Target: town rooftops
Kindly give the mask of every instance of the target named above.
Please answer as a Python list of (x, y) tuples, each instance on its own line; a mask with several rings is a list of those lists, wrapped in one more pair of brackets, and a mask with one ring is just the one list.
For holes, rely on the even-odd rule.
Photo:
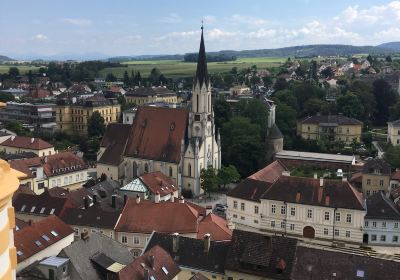
[(334, 126), (339, 125), (360, 125), (364, 124), (360, 121), (356, 119), (338, 115), (327, 115), (323, 116), (319, 115), (314, 115), (316, 116), (308, 116), (298, 121), (299, 122), (305, 124), (311, 124), (328, 125), (332, 125)]
[(372, 173), (380, 175), (385, 175), (390, 176), (391, 174), (391, 166), (383, 160), (381, 159), (369, 159), (371, 160), (367, 160), (363, 166), (362, 172), (364, 173), (362, 174), (372, 174)]
[(83, 197), (86, 197), (91, 195), (91, 191), (90, 193), (86, 188), (80, 188), (72, 190), (71, 190), (56, 186), (49, 189), (48, 190), (49, 194), (53, 197), (68, 198), (73, 205), (78, 208), (83, 206)]
[(0, 146), (12, 147), (24, 149), (39, 150), (53, 148), (55, 147), (51, 144), (39, 138), (34, 138), (22, 136), (12, 136), (5, 141), (1, 143), (0, 142)]
[(203, 238), (205, 234), (210, 234), (212, 238), (212, 240), (217, 241), (227, 241), (231, 240), (232, 234), (232, 232), (229, 227), (228, 224), (227, 220), (224, 219), (212, 213), (209, 213), (204, 219), (200, 221), (198, 229), (197, 237), (198, 239), (202, 239)]
[(137, 111), (132, 127), (129, 134), (129, 139), (125, 151), (125, 156), (130, 157), (158, 160), (164, 162), (179, 163), (181, 158), (181, 143), (185, 140), (188, 121), (188, 111), (184, 109), (162, 108), (156, 107), (140, 106)]
[(230, 242), (221, 242), (213, 241), (211, 236), (209, 246), (208, 248), (206, 239), (197, 239), (176, 235), (165, 234), (165, 233), (154, 232), (151, 236), (149, 241), (144, 251), (146, 252), (157, 245), (167, 251), (178, 264), (183, 267), (199, 271), (205, 271), (217, 274), (224, 274), (224, 269), (226, 256), (229, 250)]
[(154, 96), (158, 95), (159, 96), (175, 96), (176, 94), (175, 92), (164, 87), (139, 87), (135, 89), (126, 93), (126, 96), (142, 96), (140, 97)]
[(355, 162), (355, 157), (353, 156), (345, 155), (331, 154), (319, 153), (307, 152), (295, 151), (283, 150), (283, 151), (276, 153), (275, 157), (278, 159), (298, 159), (312, 161), (338, 162), (339, 163), (354, 164)]
[(132, 280), (130, 279), (141, 280), (153, 279), (160, 280), (171, 280), (175, 278), (181, 270), (174, 260), (172, 258), (164, 249), (157, 245), (150, 249), (131, 263), (118, 272), (118, 276), (119, 280)]
[(65, 208), (73, 208), (74, 206), (67, 198), (51, 197), (47, 190), (40, 195), (20, 193), (17, 197), (13, 202), (13, 205), (16, 213), (32, 215), (46, 216), (53, 215), (59, 216)]
[(261, 199), (280, 201), (284, 201), (290, 203), (294, 203), (326, 207), (347, 209), (364, 210), (363, 195), (360, 193), (352, 186), (347, 181), (326, 179), (319, 179), (299, 177), (289, 176), (281, 176), (277, 181), (270, 186), (266, 192), (262, 195)]
[(366, 219), (374, 219), (395, 220), (400, 220), (400, 213), (391, 199), (386, 197), (386, 196), (383, 192), (379, 192), (367, 198), (367, 212), (365, 216)]
[(16, 231), (14, 235), (14, 243), (17, 250), (17, 256), (18, 262), (21, 262), (49, 247), (57, 242), (70, 235), (74, 232), (72, 228), (64, 223), (60, 219), (55, 216), (50, 216), (45, 219), (35, 222), (30, 225), (25, 227), (20, 230)]
[(225, 266), (225, 270), (234, 271), (268, 278), (269, 279), (291, 279), (290, 276), (295, 259), (297, 242), (296, 239), (277, 236), (267, 236), (257, 233), (238, 230), (234, 230), (230, 248), (227, 255)]
[(271, 183), (275, 182), (282, 174), (282, 172), (287, 170), (284, 166), (283, 164), (278, 161), (275, 161), (248, 177), (250, 179), (252, 179), (266, 182)]
[(65, 248), (60, 252), (59, 257), (69, 258), (72, 268), (71, 279), (80, 279), (95, 280), (102, 279), (102, 275), (97, 266), (90, 260), (97, 254), (102, 253), (115, 262), (126, 266), (134, 260), (133, 256), (130, 251), (129, 248), (110, 238), (100, 233), (92, 233), (85, 237), (75, 242)]
[(128, 138), (131, 127), (131, 124), (110, 123), (107, 127), (100, 146), (105, 148), (105, 150), (98, 162), (104, 164), (115, 165), (119, 165), (123, 159), (123, 155)]

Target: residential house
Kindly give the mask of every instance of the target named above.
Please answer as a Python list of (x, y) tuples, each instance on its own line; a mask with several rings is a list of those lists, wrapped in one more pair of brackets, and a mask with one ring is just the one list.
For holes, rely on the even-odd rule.
[(41, 156), (54, 155), (56, 152), (53, 145), (39, 138), (28, 137), (22, 136), (12, 136), (0, 143), (0, 150), (2, 150), (6, 153), (10, 154), (21, 153), (27, 153), (31, 152), (36, 154), (37, 156)]
[(400, 120), (394, 120), (396, 121), (388, 122), (387, 125), (388, 125), (387, 142), (395, 146), (400, 144)]
[(128, 91), (125, 95), (126, 103), (134, 105), (141, 105), (149, 103), (160, 102), (173, 103), (177, 103), (178, 99), (177, 95), (174, 91), (170, 90), (165, 87), (138, 87), (131, 91)]
[(141, 199), (149, 199), (155, 201), (167, 201), (173, 198), (178, 199), (178, 188), (170, 178), (166, 176), (160, 171), (156, 171), (154, 172), (146, 173), (130, 182), (124, 186), (119, 190), (121, 194), (125, 194), (131, 197), (135, 197), (139, 195)]
[(18, 263), (17, 268), (17, 273), (32, 264), (45, 258), (56, 255), (63, 249), (73, 242), (73, 231), (71, 227), (67, 225), (55, 216), (50, 216), (42, 220), (32, 223), (25, 227), (15, 232), (14, 238), (14, 242), (17, 252), (17, 259)]
[(391, 175), (391, 166), (382, 159), (371, 159), (366, 161), (363, 167), (362, 172), (362, 191), (364, 195), (368, 197), (368, 196), (372, 195), (381, 191), (387, 192), (389, 191)]
[(179, 274), (179, 279), (188, 279), (199, 272), (209, 279), (225, 279), (225, 261), (230, 246), (230, 242), (221, 242), (213, 241), (211, 235), (206, 235), (201, 239), (196, 239), (178, 234), (171, 234), (155, 232), (149, 237), (149, 240), (144, 250), (145, 253), (155, 246), (159, 246), (169, 253), (173, 259), (177, 262), (182, 271)]
[(282, 176), (276, 175), (269, 178), (248, 178), (227, 194), (228, 214), (237, 229), (243, 229), (271, 234), (282, 234), (302, 239), (312, 239), (330, 241), (338, 241), (350, 243), (361, 243), (363, 220), (365, 213), (363, 197), (357, 190), (346, 181), (297, 177), (291, 176), (284, 171)]
[[(211, 85), (208, 74), (203, 34), (201, 34), (200, 50), (192, 96), (192, 105), (190, 111), (186, 109), (168, 108), (141, 106), (138, 109), (128, 137), (125, 147), (117, 150), (122, 150), (123, 154), (115, 154), (116, 159), (124, 158), (123, 170), (119, 170), (120, 164), (108, 165), (115, 168), (122, 172), (115, 177), (124, 179), (126, 183), (145, 173), (160, 171), (173, 180), (175, 185), (191, 192), (195, 195), (202, 193), (200, 186), (200, 171), (208, 166), (212, 166), (216, 169), (221, 168), (221, 149), (219, 134), (215, 132), (214, 115), (211, 98)], [(111, 132), (107, 129), (104, 136), (112, 139)], [(101, 169), (105, 168), (103, 163)]]
[(361, 121), (351, 118), (339, 115), (332, 115), (326, 116), (317, 115), (306, 117), (297, 121), (297, 135), (301, 136), (303, 139), (310, 140), (318, 140), (323, 138), (332, 141), (339, 142), (343, 142), (348, 145), (354, 141), (359, 142), (361, 141), (361, 136), (363, 123)]
[(48, 191), (49, 195), (53, 197), (66, 198), (73, 204), (75, 208), (80, 208), (84, 206), (84, 202), (83, 198), (85, 197), (89, 197), (93, 196), (92, 192), (91, 192), (86, 188), (82, 187), (77, 189), (71, 190), (60, 187), (55, 187), (48, 189)]
[(25, 174), (25, 178), (21, 178), (21, 185), (25, 185), (31, 188), (35, 193), (40, 194), (47, 188), (58, 187), (73, 189), (80, 188), (87, 179), (87, 174), (88, 168), (83, 159), (70, 152), (63, 152), (57, 154), (13, 161), (10, 163), (13, 168)]
[(27, 124), (39, 128), (44, 125), (48, 124), (52, 124), (56, 122), (55, 111), (55, 104), (42, 104), (20, 103), (9, 101), (6, 107), (0, 110), (0, 121), (5, 122), (12, 120), (18, 121), (23, 124)]
[(244, 85), (236, 85), (230, 88), (230, 95), (235, 96), (242, 95), (246, 95), (251, 94), (250, 89), (250, 88)]
[[(147, 200), (142, 201), (139, 196), (135, 199), (129, 198), (115, 227), (116, 239), (120, 242), (132, 248), (133, 253), (137, 256), (141, 253), (153, 231), (168, 233), (178, 233), (188, 237), (197, 238), (199, 233), (206, 232), (212, 235), (213, 240), (217, 240), (221, 237), (223, 240), (230, 239), (231, 232), (226, 222), (225, 224), (213, 214), (207, 213), (204, 208), (188, 202), (185, 202), (182, 197), (179, 201), (171, 202), (154, 202)], [(210, 218), (207, 218), (208, 215), (214, 215)]]
[(400, 170), (397, 170), (391, 174), (390, 183), (390, 191), (398, 189), (400, 186)]
[(119, 183), (113, 180), (108, 178), (104, 180), (99, 179), (95, 180), (91, 179), (86, 183), (84, 184), (84, 188), (93, 195), (97, 195), (99, 198), (103, 199), (109, 197), (110, 197), (114, 194), (118, 194), (120, 187), (121, 187)]
[(383, 192), (379, 192), (367, 198), (367, 212), (364, 219), (364, 229), (363, 242), (370, 245), (395, 246), (400, 246), (400, 239), (399, 241), (400, 231), (399, 227), (400, 221), (400, 213), (393, 201)]
[(118, 272), (118, 280), (129, 280), (133, 279), (142, 280), (154, 279), (163, 280), (178, 280), (178, 275), (181, 270), (178, 265), (170, 255), (164, 249), (157, 245), (156, 245), (137, 258), (131, 263), (123, 268)]
[(16, 192), (19, 184), (18, 177), (22, 175), (17, 171), (11, 169), (8, 163), (0, 159), (0, 236), (0, 255), (1, 260), (0, 279), (15, 279), (17, 263), (16, 256), (16, 249), (14, 243), (14, 228), (16, 228), (16, 223), (14, 209), (12, 205), (12, 200), (14, 192)]
[(98, 112), (104, 119), (106, 125), (110, 123), (117, 122), (120, 116), (120, 106), (116, 99), (107, 99), (102, 96), (97, 95), (74, 102), (74, 99), (60, 99), (57, 104), (56, 113), (57, 129), (69, 133), (77, 133), (81, 135), (87, 135), (88, 123), (89, 119), (94, 112)]

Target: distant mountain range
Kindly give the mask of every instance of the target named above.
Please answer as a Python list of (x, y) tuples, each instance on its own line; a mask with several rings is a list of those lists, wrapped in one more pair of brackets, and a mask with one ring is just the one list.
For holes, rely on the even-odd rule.
[[(236, 56), (237, 58), (256, 57), (304, 57), (327, 56), (342, 56), (360, 54), (388, 54), (400, 52), (400, 42), (390, 42), (374, 46), (359, 46), (336, 44), (320, 44), (296, 46), (280, 48), (270, 49), (244, 50), (240, 51), (230, 50), (223, 50), (216, 52), (209, 52), (209, 54), (217, 55)], [(120, 56), (107, 58), (107, 55), (99, 53), (88, 53), (84, 54), (66, 53), (59, 53), (61, 54), (50, 56), (42, 56), (34, 54), (21, 55), (15, 56), (16, 59), (27, 60), (35, 60), (40, 59), (49, 61), (52, 60), (106, 60), (114, 62), (118, 62), (132, 60), (140, 61), (141, 60), (183, 60), (184, 54), (164, 55), (150, 55), (128, 56)], [(0, 62), (15, 60), (5, 56), (0, 56)]]

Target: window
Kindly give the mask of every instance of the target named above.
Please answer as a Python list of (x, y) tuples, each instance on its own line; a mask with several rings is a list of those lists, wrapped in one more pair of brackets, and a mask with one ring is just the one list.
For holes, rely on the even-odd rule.
[(64, 185), (67, 185), (68, 183), (68, 177), (64, 177)]
[(295, 225), (294, 224), (290, 224), (290, 230), (293, 231), (294, 231), (295, 227)]
[(169, 177), (172, 177), (173, 176), (173, 172), (172, 167), (169, 167)]
[(399, 223), (397, 222), (394, 223), (394, 228), (396, 228), (397, 229), (399, 225)]
[(39, 184), (38, 182), (38, 189), (44, 189), (45, 187), (45, 183), (44, 182), (40, 182)]
[(42, 235), (42, 238), (46, 241), (48, 242), (50, 239), (47, 235), (43, 234), (45, 235)]
[(350, 231), (346, 231), (345, 235), (346, 235), (347, 238), (350, 238)]
[(369, 222), (367, 221), (365, 221), (364, 226), (367, 227), (369, 226)]
[(367, 185), (371, 185), (371, 179), (367, 179)]
[(25, 210), (26, 206), (27, 205), (24, 205), (22, 206), (20, 211), (23, 212)]
[(340, 213), (336, 213), (335, 216), (335, 220), (336, 222), (340, 222), (341, 218), (341, 217)]
[(271, 221), (271, 227), (274, 228), (275, 226), (275, 221)]
[(281, 213), (282, 215), (286, 215), (286, 206), (282, 205), (284, 206), (281, 206)]
[(237, 214), (233, 214), (233, 218), (237, 218), (238, 217)]
[(149, 168), (148, 163), (145, 163), (144, 170), (147, 174), (149, 172)]
[(308, 209), (307, 212), (307, 218), (311, 219), (312, 217), (312, 209)]
[(74, 234), (75, 236), (79, 236), (79, 228), (74, 228)]
[(338, 229), (335, 229), (334, 234), (335, 236), (339, 236), (340, 233)]
[(233, 208), (236, 209), (237, 209), (237, 205), (238, 205), (237, 201), (233, 201)]
[(51, 234), (56, 237), (58, 236), (58, 233), (57, 232), (53, 230), (52, 232), (51, 230)]
[(35, 243), (38, 247), (42, 245), (42, 243), (38, 240), (36, 240)]
[(243, 216), (239, 217), (242, 219), (240, 220), (245, 220), (245, 217)]
[(330, 213), (329, 212), (325, 212), (324, 217), (325, 221), (329, 221), (330, 219)]
[(20, 256), (24, 255), (23, 254), (23, 252), (21, 251), (17, 251), (17, 255)]
[(255, 205), (257, 206), (254, 206), (254, 213), (257, 214), (259, 213), (259, 206)]
[(134, 257), (138, 257), (140, 253), (139, 251), (133, 251), (133, 255)]
[(386, 222), (382, 222), (382, 228), (386, 228)]
[(245, 211), (245, 203), (241, 203), (241, 210), (244, 211)]
[(394, 237), (393, 235), (392, 242), (398, 242), (398, 236), (395, 235)]
[(379, 182), (379, 185), (382, 186), (384, 185), (384, 180), (382, 178)]
[(371, 234), (371, 241), (376, 241), (377, 240), (377, 236), (373, 234), (372, 236)]
[(296, 212), (296, 209), (293, 207), (291, 207), (291, 216), (295, 216)]
[(138, 236), (134, 236), (133, 239), (133, 244), (139, 244), (140, 242), (140, 240)]
[(33, 206), (30, 211), (31, 213), (35, 211), (36, 207), (34, 206)]
[(188, 167), (188, 176), (191, 177), (191, 165), (189, 162)]
[(121, 243), (122, 243), (126, 244), (127, 242), (127, 237), (125, 236), (121, 236)]
[(324, 228), (324, 235), (328, 235), (329, 233), (329, 229), (328, 228)]
[(381, 243), (382, 242), (386, 242), (386, 236), (385, 235), (381, 235), (380, 238)]
[(370, 196), (370, 190), (367, 190), (366, 193), (367, 196)]
[(373, 222), (372, 225), (375, 229), (377, 226), (377, 222)]
[(272, 204), (274, 205), (271, 205), (271, 213), (275, 214), (276, 212), (276, 205)]
[(352, 218), (351, 214), (347, 214), (346, 217), (346, 221), (347, 223), (351, 223), (352, 222)]
[(254, 223), (257, 224), (258, 224), (258, 220), (254, 220)]

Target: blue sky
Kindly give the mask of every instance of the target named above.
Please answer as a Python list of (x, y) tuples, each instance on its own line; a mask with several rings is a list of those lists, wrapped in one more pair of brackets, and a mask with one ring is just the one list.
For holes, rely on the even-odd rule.
[(348, 1), (282, 0), (278, 1), (256, 0), (247, 1), (229, 0), (168, 0), (137, 1), (133, 0), (96, 1), (92, 0), (52, 0), (30, 1), (14, 0), (1, 2), (0, 29), (0, 54), (15, 57), (34, 55), (50, 56), (62, 53), (72, 54), (95, 53), (109, 55), (172, 54), (198, 51), (200, 23), (204, 18), (206, 47), (208, 51), (231, 49), (236, 50), (270, 48), (319, 43), (339, 43), (361, 45), (373, 45), (385, 42), (400, 40), (400, 1), (382, 1), (376, 0)]

